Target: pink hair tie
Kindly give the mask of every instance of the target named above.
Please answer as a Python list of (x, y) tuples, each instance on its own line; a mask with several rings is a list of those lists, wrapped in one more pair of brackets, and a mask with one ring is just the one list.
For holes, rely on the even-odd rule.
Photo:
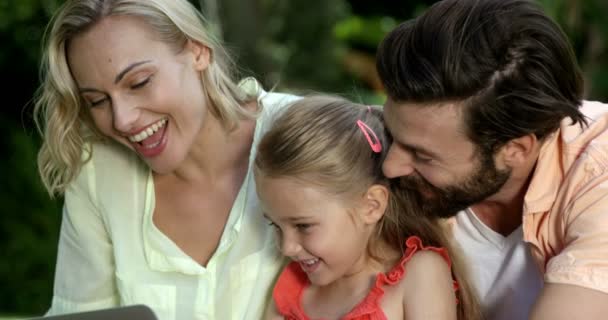
[[(373, 130), (366, 124), (361, 120), (357, 120), (357, 124), (365, 136), (371, 148), (374, 153), (380, 153), (382, 150), (382, 146), (377, 136)], [(373, 137), (375, 140), (374, 142), (371, 136), (370, 137), (370, 132)]]

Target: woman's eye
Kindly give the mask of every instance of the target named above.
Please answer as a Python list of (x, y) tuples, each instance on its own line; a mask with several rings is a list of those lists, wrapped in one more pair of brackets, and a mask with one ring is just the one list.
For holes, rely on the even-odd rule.
[(131, 89), (138, 89), (143, 87), (150, 81), (150, 77), (147, 78), (131, 86)]
[(99, 105), (106, 101), (106, 98), (100, 98), (102, 99), (91, 100), (89, 101), (89, 105), (92, 107), (98, 106)]

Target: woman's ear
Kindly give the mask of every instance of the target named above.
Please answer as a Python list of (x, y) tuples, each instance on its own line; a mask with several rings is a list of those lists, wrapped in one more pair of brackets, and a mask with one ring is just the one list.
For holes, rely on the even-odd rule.
[(205, 70), (208, 66), (210, 62), (210, 49), (206, 46), (199, 42), (192, 40), (188, 40), (185, 48), (191, 52), (194, 59), (194, 65), (197, 71), (201, 71)]
[(363, 222), (368, 225), (377, 223), (383, 216), (388, 205), (389, 191), (384, 185), (375, 184), (368, 188), (364, 196), (363, 200), (362, 213), (361, 217)]

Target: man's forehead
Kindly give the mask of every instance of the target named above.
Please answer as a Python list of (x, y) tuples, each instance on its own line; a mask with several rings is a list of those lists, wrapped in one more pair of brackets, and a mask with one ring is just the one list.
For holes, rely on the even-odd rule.
[(460, 159), (469, 159), (471, 150), (475, 149), (474, 144), (467, 135), (462, 115), (462, 106), (456, 103), (435, 103), (431, 104), (407, 103), (397, 103), (387, 100), (385, 107), (385, 117), (386, 125), (393, 137), (393, 141), (407, 148), (430, 155), (439, 160)]
[(411, 125), (435, 127), (452, 127), (462, 133), (464, 133), (463, 110), (461, 103), (457, 102), (431, 102), (427, 103), (409, 102), (400, 102), (394, 101), (389, 98), (386, 102), (384, 109), (385, 117), (389, 125), (396, 125), (398, 124), (411, 126)]
[(385, 107), (388, 107), (390, 109), (398, 109), (404, 107), (407, 109), (417, 109), (425, 111), (433, 110), (433, 112), (437, 112), (439, 110), (446, 110), (452, 113), (460, 114), (464, 108), (462, 101), (454, 101), (450, 100), (440, 101), (430, 101), (426, 102), (410, 101), (399, 101), (388, 97), (385, 103)]
[(388, 99), (385, 108), (385, 120), (387, 128), (393, 137), (394, 141), (406, 146), (424, 146), (425, 149), (439, 153), (444, 149), (456, 146), (463, 147), (471, 143), (462, 114), (462, 109), (461, 105), (454, 103), (437, 103), (429, 104), (407, 103), (401, 103), (389, 102)]

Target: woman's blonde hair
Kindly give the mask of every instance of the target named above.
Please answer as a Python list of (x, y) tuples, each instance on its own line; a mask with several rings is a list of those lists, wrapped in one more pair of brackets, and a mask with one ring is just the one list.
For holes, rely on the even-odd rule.
[(218, 118), (224, 127), (229, 130), (235, 129), (240, 119), (253, 118), (254, 114), (241, 107), (243, 103), (253, 99), (237, 86), (234, 81), (234, 65), (226, 51), (210, 33), (204, 18), (198, 10), (186, 0), (67, 0), (54, 15), (45, 34), (45, 49), (41, 64), (41, 72), (42, 84), (37, 93), (34, 114), (37, 126), (43, 137), (43, 143), (38, 155), (38, 166), (43, 183), (51, 196), (64, 192), (67, 186), (75, 177), (84, 163), (90, 158), (91, 154), (85, 151), (85, 143), (103, 137), (94, 126), (79, 94), (78, 89), (69, 69), (66, 53), (70, 40), (79, 34), (91, 28), (106, 16), (134, 16), (146, 22), (155, 32), (159, 39), (180, 51), (189, 39), (198, 42), (209, 48), (211, 55), (211, 62), (208, 68), (201, 73), (202, 87), (209, 100), (211, 113)]
[[(458, 299), (458, 319), (476, 320), (480, 318), (480, 312), (476, 298), (472, 290), (459, 253), (449, 240), (440, 220), (424, 216), (419, 209), (417, 200), (406, 190), (402, 190), (385, 178), (382, 172), (382, 164), (391, 143), (390, 138), (384, 128), (382, 112), (380, 109), (350, 102), (342, 98), (327, 96), (311, 96), (297, 101), (276, 120), (274, 125), (266, 134), (258, 145), (258, 152), (255, 159), (255, 174), (273, 178), (286, 177), (295, 178), (320, 187), (329, 194), (347, 197), (362, 195), (373, 184), (386, 185), (390, 190), (389, 202), (386, 212), (376, 227), (376, 232), (370, 240), (367, 249), (371, 257), (380, 261), (384, 255), (380, 243), (388, 245), (396, 251), (403, 252), (406, 238), (413, 235), (418, 236), (426, 246), (443, 247), (447, 249), (452, 261), (452, 272), (459, 285), (456, 295)], [(363, 131), (356, 123), (359, 119), (374, 132), (382, 146), (382, 152), (374, 152)]]

